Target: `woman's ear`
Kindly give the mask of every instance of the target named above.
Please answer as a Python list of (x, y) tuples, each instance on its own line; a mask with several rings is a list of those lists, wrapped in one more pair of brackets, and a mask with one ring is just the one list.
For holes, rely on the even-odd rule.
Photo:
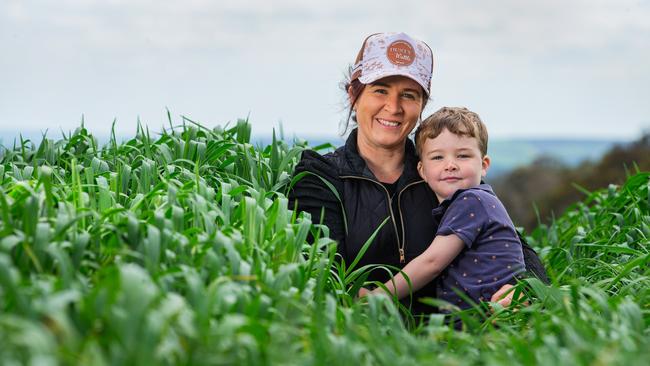
[(490, 165), (491, 161), (489, 156), (487, 155), (485, 155), (482, 159), (482, 169), (481, 176), (484, 177), (487, 175), (487, 171)]

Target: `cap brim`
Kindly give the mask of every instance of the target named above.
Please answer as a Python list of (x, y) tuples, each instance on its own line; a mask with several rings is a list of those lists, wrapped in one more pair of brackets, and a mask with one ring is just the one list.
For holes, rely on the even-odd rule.
[(430, 92), (427, 86), (423, 85), (423, 83), (416, 79), (412, 77), (410, 73), (406, 71), (397, 71), (393, 70), (393, 71), (386, 73), (373, 73), (369, 75), (362, 75), (357, 79), (364, 84), (369, 84), (386, 77), (395, 76), (403, 76), (408, 78), (414, 81), (423, 88), (424, 93), (429, 96)]

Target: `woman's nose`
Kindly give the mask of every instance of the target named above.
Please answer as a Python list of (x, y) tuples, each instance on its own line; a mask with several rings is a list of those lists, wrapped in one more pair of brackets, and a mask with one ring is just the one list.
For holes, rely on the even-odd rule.
[(394, 96), (390, 96), (386, 98), (386, 102), (384, 108), (387, 112), (394, 114), (398, 114), (402, 112), (403, 110), (402, 108), (400, 99), (398, 95)]

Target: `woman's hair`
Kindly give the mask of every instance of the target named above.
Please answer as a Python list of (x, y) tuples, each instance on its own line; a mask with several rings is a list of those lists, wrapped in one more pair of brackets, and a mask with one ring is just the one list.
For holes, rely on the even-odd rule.
[(355, 125), (357, 121), (356, 114), (353, 109), (356, 102), (365, 88), (366, 85), (362, 83), (357, 79), (351, 79), (352, 71), (352, 66), (350, 66), (347, 73), (345, 79), (339, 84), (344, 93), (345, 97), (345, 107), (348, 111), (347, 117), (342, 123), (342, 127), (341, 134), (344, 135), (348, 130), (351, 118)]
[[(346, 103), (345, 104), (348, 111), (347, 118), (341, 123), (342, 127), (341, 135), (345, 135), (350, 127), (350, 118), (353, 122), (353, 128), (357, 121), (356, 113), (354, 111), (354, 107), (359, 98), (366, 86), (367, 85), (362, 83), (357, 79), (351, 79), (352, 72), (352, 68), (350, 65), (345, 79), (340, 84), (340, 88), (344, 90)], [(421, 113), (424, 109), (429, 99), (424, 89), (421, 94), (422, 96), (422, 104)]]
[(479, 149), (483, 157), (487, 154), (488, 140), (488, 133), (486, 127), (477, 114), (463, 107), (443, 107), (421, 122), (415, 133), (415, 140), (417, 152), (420, 156), (426, 139), (433, 139), (437, 137), (446, 129), (453, 134), (477, 139)]

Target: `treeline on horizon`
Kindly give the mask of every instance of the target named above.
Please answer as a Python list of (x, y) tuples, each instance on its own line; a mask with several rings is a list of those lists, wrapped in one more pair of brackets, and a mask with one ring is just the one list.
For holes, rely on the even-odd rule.
[(527, 166), (517, 168), (494, 179), (488, 181), (504, 204), (516, 226), (524, 227), (526, 232), (530, 232), (540, 224), (549, 224), (573, 204), (584, 199), (589, 192), (607, 187), (611, 184), (620, 185), (624, 183), (628, 176), (640, 171), (650, 171), (650, 132), (646, 132), (639, 139), (629, 143), (615, 145), (597, 161), (588, 160), (574, 167), (568, 165), (557, 158), (546, 155), (541, 156)]

